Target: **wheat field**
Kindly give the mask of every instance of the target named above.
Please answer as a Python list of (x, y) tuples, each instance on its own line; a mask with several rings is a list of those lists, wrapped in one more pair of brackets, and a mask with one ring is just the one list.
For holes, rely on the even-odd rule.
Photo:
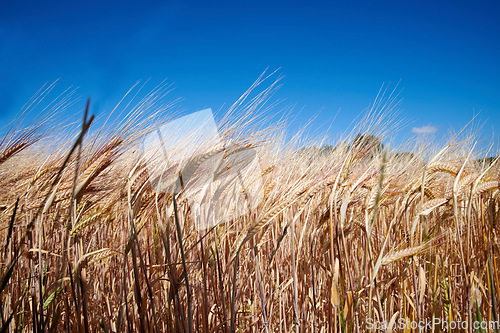
[[(151, 111), (157, 94), (141, 101), (115, 126), (96, 127), (89, 109), (74, 135), (54, 141), (55, 133), (40, 126), (19, 128), (14, 122), (0, 142), (0, 306), (2, 332), (32, 331), (117, 332), (317, 332), (420, 331), (410, 323), (440, 318), (441, 322), (461, 322), (462, 328), (432, 326), (432, 332), (469, 331), (476, 322), (498, 323), (499, 259), (500, 164), (497, 158), (484, 159), (476, 154), (472, 138), (451, 141), (438, 147), (416, 143), (417, 150), (402, 155), (382, 146), (371, 134), (390, 139), (390, 131), (384, 130), (384, 117), (373, 112), (353, 136), (326, 150), (313, 143), (307, 148), (283, 141), (278, 129), (264, 129), (255, 117), (275, 85), (251, 98), (247, 93), (231, 107), (221, 126), (221, 136), (240, 151), (252, 149), (258, 153), (263, 199), (242, 215), (205, 229), (196, 228), (186, 194), (155, 191), (148, 175), (148, 163), (137, 154), (138, 143), (159, 124), (157, 118), (137, 116)], [(216, 148), (205, 147), (201, 158), (214, 156)], [(386, 101), (377, 105), (386, 109), (396, 106)], [(495, 331), (494, 326), (481, 331)]]

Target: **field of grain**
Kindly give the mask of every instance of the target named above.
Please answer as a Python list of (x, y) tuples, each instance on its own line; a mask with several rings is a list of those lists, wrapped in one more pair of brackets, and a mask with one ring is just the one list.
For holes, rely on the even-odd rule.
[[(228, 113), (240, 110), (239, 117), (229, 116), (221, 130), (222, 137), (236, 149), (224, 149), (224, 156), (251, 149), (258, 153), (263, 199), (246, 213), (203, 230), (195, 227), (186, 193), (156, 192), (148, 176), (148, 163), (138, 155), (134, 147), (156, 126), (136, 114), (152, 111), (149, 103), (140, 103), (111, 130), (95, 128), (92, 113), (86, 113), (76, 136), (54, 142), (49, 152), (39, 148), (55, 135), (41, 127), (15, 127), (0, 140), (0, 306), (2, 331), (209, 332), (337, 332), (400, 331), (404, 322), (408, 330), (419, 331), (411, 324), (439, 319), (442, 324), (432, 326), (432, 331), (459, 331), (442, 325), (447, 321), (472, 328), (475, 323), (498, 323), (499, 259), (500, 164), (497, 158), (484, 159), (476, 155), (472, 139), (451, 141), (439, 148), (421, 145), (420, 150), (402, 154), (381, 146), (372, 133), (385, 120), (373, 117), (353, 136), (328, 149), (284, 144), (278, 132), (255, 126), (254, 114), (271, 91), (266, 90), (253, 99), (243, 97)], [(218, 148), (205, 147), (200, 159), (212, 157)]]

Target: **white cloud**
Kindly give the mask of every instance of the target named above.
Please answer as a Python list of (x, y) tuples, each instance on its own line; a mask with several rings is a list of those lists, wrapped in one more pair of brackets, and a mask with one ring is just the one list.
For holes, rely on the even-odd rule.
[(427, 126), (419, 127), (413, 127), (411, 131), (413, 133), (415, 133), (421, 135), (433, 134), (437, 132), (438, 128), (430, 125), (425, 125)]

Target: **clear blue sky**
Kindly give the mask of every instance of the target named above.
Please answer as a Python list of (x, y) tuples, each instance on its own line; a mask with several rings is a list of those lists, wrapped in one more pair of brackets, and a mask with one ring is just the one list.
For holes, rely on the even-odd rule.
[(121, 1), (46, 1), (2, 1), (0, 7), (0, 122), (6, 123), (44, 83), (60, 79), (57, 87), (79, 86), (78, 94), (84, 97), (91, 96), (96, 105), (105, 110), (118, 101), (137, 80), (151, 79), (151, 88), (166, 78), (175, 88), (170, 98), (183, 98), (181, 106), (192, 112), (208, 107), (218, 110), (224, 103), (231, 104), (268, 67), (272, 69), (281, 68), (280, 73), (285, 75), (284, 85), (275, 98), (286, 98), (285, 104), (294, 104), (300, 123), (323, 108), (317, 119), (316, 124), (328, 123), (341, 108), (331, 130), (342, 131), (372, 101), (383, 83), (400, 83), (402, 116), (412, 122), (403, 132), (429, 125), (444, 134), (451, 128), (458, 129), (467, 124), (474, 114), (480, 112), (479, 123), (486, 123), (482, 136), (489, 140), (500, 122), (500, 4), (496, 1), (339, 1), (309, 1), (305, 2), (279, 1)]

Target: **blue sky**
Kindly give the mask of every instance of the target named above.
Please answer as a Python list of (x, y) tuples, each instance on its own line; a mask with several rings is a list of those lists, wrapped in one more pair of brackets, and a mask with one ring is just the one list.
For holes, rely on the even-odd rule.
[(0, 121), (5, 124), (43, 84), (58, 79), (58, 90), (77, 85), (79, 95), (92, 97), (95, 113), (108, 111), (137, 80), (150, 80), (150, 88), (166, 79), (176, 89), (169, 94), (170, 99), (183, 98), (180, 107), (193, 112), (208, 107), (215, 109), (235, 101), (266, 68), (277, 69), (285, 76), (284, 85), (276, 95), (275, 99), (286, 99), (282, 105), (296, 105), (292, 114), (301, 123), (316, 114), (315, 127), (325, 128), (340, 110), (330, 131), (343, 132), (356, 116), (373, 101), (382, 84), (399, 83), (402, 116), (409, 123), (399, 134), (412, 136), (412, 128), (437, 128), (437, 135), (444, 135), (451, 129), (458, 130), (479, 113), (476, 124), (484, 124), (482, 135), (485, 143), (494, 136), (500, 120), (500, 4), (495, 1), (358, 1), (304, 2), (282, 1), (263, 2), (213, 1), (208, 2), (184, 1), (20, 1), (2, 1), (0, 16)]

